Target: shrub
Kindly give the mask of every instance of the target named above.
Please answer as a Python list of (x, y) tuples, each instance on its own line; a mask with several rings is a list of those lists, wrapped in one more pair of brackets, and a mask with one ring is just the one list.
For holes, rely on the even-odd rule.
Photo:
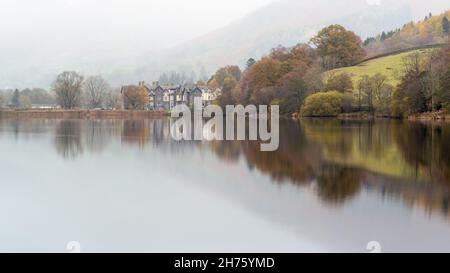
[(319, 92), (314, 94), (307, 97), (303, 106), (301, 109), (301, 115), (309, 117), (332, 117), (336, 116), (342, 112), (343, 94), (337, 91), (332, 91), (330, 92)]

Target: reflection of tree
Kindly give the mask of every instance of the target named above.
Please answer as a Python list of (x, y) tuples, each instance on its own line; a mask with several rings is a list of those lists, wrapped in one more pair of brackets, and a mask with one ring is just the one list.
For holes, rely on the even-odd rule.
[(87, 120), (84, 124), (84, 141), (85, 145), (89, 151), (99, 153), (105, 148), (109, 141), (114, 135), (114, 128), (118, 126), (117, 121), (105, 120)]
[[(357, 169), (338, 167), (332, 164), (325, 165), (322, 155), (321, 145), (318, 145), (306, 137), (304, 127), (297, 123), (286, 121), (281, 121), (280, 128), (280, 145), (278, 150), (273, 152), (260, 152), (260, 142), (222, 142), (210, 146), (220, 158), (224, 158), (228, 160), (238, 160), (240, 154), (244, 155), (249, 168), (255, 168), (261, 172), (271, 176), (273, 180), (280, 182), (287, 181), (300, 185), (308, 185), (313, 182), (315, 178), (319, 178), (319, 182), (317, 183), (319, 195), (326, 201), (335, 204), (343, 202), (355, 194), (359, 190), (361, 174)], [(332, 131), (332, 136), (327, 143), (333, 142), (332, 146), (342, 152), (346, 151), (348, 145), (340, 138), (336, 138), (336, 133)], [(314, 135), (319, 138), (326, 139), (328, 137), (319, 134), (326, 133), (327, 129)]]
[[(244, 153), (249, 166), (253, 166), (263, 173), (270, 175), (275, 181), (282, 181), (287, 180), (299, 184), (303, 184), (309, 182), (314, 176), (314, 166), (317, 159), (314, 157), (318, 154), (303, 152), (299, 152), (293, 147), (290, 149), (286, 149), (282, 147), (277, 151), (273, 152), (263, 153), (260, 150), (260, 143), (250, 143), (245, 146)], [(304, 147), (306, 151), (314, 151), (308, 147)]]
[(57, 152), (61, 155), (66, 159), (74, 159), (83, 153), (83, 150), (81, 138), (81, 121), (75, 120), (62, 120), (56, 125), (55, 140), (55, 145)]
[(153, 145), (157, 147), (163, 147), (166, 143), (166, 145), (172, 141), (170, 133), (170, 123), (168, 119), (159, 119), (155, 120), (150, 120), (148, 126), (149, 126), (151, 139)]
[(352, 148), (352, 129), (345, 125), (345, 122), (335, 119), (309, 119), (301, 122), (301, 126), (305, 132), (305, 136), (311, 144), (312, 142), (320, 144), (321, 148), (326, 150), (327, 152), (341, 156), (347, 156), (350, 152)]
[(313, 165), (318, 161), (316, 157), (319, 153), (314, 152), (315, 146), (306, 146), (305, 138), (299, 124), (280, 120), (280, 145), (277, 151), (264, 153), (260, 151), (260, 143), (256, 141), (248, 142), (232, 141), (214, 142), (209, 146), (216, 154), (219, 158), (230, 161), (237, 161), (242, 154), (247, 161), (248, 168), (255, 168), (263, 173), (271, 176), (276, 181), (288, 180), (297, 183), (301, 184), (313, 177)]
[(323, 165), (317, 176), (318, 196), (321, 197), (326, 202), (335, 204), (343, 202), (349, 199), (358, 193), (361, 187), (361, 182), (362, 174), (361, 170), (353, 168), (344, 167), (335, 165)]
[[(400, 199), (411, 207), (425, 208), (449, 216), (449, 203), (450, 153), (450, 126), (441, 126), (434, 128), (401, 123), (396, 121), (358, 122), (331, 120), (303, 120), (299, 123), (280, 121), (280, 145), (278, 151), (266, 153), (260, 152), (260, 142), (221, 142), (209, 144), (210, 149), (216, 153), (219, 158), (236, 162), (242, 155), (250, 168), (254, 168), (278, 182), (288, 181), (297, 185), (310, 185), (315, 182), (317, 195), (325, 202), (335, 205), (342, 204), (359, 193), (363, 186), (379, 193)], [(415, 179), (414, 171), (416, 163), (421, 170), (420, 179)]]
[(450, 127), (448, 124), (432, 125), (426, 125), (418, 123), (409, 123), (404, 123), (393, 131), (397, 145), (401, 150), (405, 160), (413, 166), (417, 178), (424, 177), (432, 182), (441, 182), (450, 186)]
[(149, 133), (149, 127), (147, 123), (146, 125), (146, 120), (124, 120), (123, 122), (122, 133), (122, 142), (132, 144), (137, 144), (141, 147), (146, 146), (144, 145), (148, 143), (150, 134)]
[(209, 147), (215, 152), (216, 156), (222, 160), (231, 162), (236, 161), (238, 161), (240, 156), (242, 153), (242, 142), (234, 141), (214, 141), (210, 142)]

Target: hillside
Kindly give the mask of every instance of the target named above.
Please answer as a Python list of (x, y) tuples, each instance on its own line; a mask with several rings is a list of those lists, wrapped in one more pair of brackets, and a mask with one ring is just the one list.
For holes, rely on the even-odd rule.
[(437, 13), (450, 7), (445, 1), (437, 0), (430, 0), (425, 4), (420, 0), (379, 1), (353, 0), (332, 1), (328, 0), (305, 1), (291, 0), (278, 0), (223, 28), (175, 47), (159, 55), (156, 59), (150, 54), (142, 57), (143, 62), (141, 71), (167, 70), (192, 69), (198, 73), (203, 66), (209, 74), (224, 65), (235, 64), (243, 66), (248, 58), (252, 57), (257, 59), (267, 54), (273, 48), (279, 45), (289, 47), (302, 42), (306, 42), (321, 28), (328, 25), (338, 23), (353, 31), (362, 37), (374, 36), (386, 29), (393, 29), (401, 26), (406, 22), (422, 18), (431, 11)]
[[(430, 12), (437, 14), (450, 8), (448, 1), (438, 0), (400, 0), (396, 1), (380, 0), (275, 0), (263, 6), (223, 27), (197, 37), (187, 35), (183, 21), (172, 14), (157, 10), (133, 9), (141, 5), (129, 3), (126, 10), (118, 9), (119, 4), (114, 1), (102, 8), (100, 2), (84, 1), (58, 1), (58, 7), (68, 2), (87, 2), (82, 5), (67, 7), (59, 14), (52, 14), (53, 6), (43, 9), (27, 9), (20, 19), (6, 20), (0, 27), (5, 42), (0, 44), (0, 58), (2, 62), (0, 69), (0, 88), (49, 87), (56, 75), (64, 70), (74, 70), (86, 75), (93, 74), (102, 74), (113, 87), (144, 80), (150, 82), (158, 79), (161, 73), (173, 70), (190, 75), (193, 70), (198, 77), (204, 72), (211, 74), (220, 67), (235, 64), (243, 66), (250, 57), (257, 59), (269, 53), (271, 49), (280, 45), (287, 47), (307, 41), (320, 29), (331, 24), (340, 24), (353, 31), (364, 39), (382, 32), (398, 28), (407, 22), (422, 19)], [(209, 24), (207, 17), (193, 16), (188, 19), (198, 24)], [(174, 25), (170, 31), (162, 31), (163, 27), (169, 20)], [(0, 18), (8, 18), (9, 9), (3, 9)], [(17, 30), (13, 31), (13, 26), (17, 26)], [(62, 31), (56, 31), (60, 26)], [(161, 22), (154, 20), (161, 18)]]
[(368, 38), (365, 42), (365, 49), (369, 57), (372, 56), (401, 49), (433, 44), (446, 43), (448, 40), (449, 33), (444, 33), (443, 22), (444, 17), (450, 20), (450, 10), (446, 11), (437, 15), (430, 14), (421, 20), (416, 22), (412, 22), (406, 23), (401, 27), (391, 30), (384, 31), (375, 37)]
[[(432, 14), (428, 15), (422, 20), (415, 22), (411, 22), (404, 24), (402, 28), (398, 28), (391, 31), (384, 31), (376, 37), (368, 38), (365, 43), (366, 43), (365, 49), (369, 60), (361, 63), (355, 66), (337, 69), (327, 72), (326, 75), (344, 72), (350, 74), (355, 85), (364, 75), (372, 76), (378, 73), (387, 76), (388, 82), (394, 86), (398, 84), (402, 69), (402, 62), (405, 57), (411, 54), (417, 53), (425, 55), (434, 49), (425, 49), (428, 45), (432, 45), (436, 46), (448, 42), (448, 35), (443, 31), (442, 22), (445, 17), (450, 19), (450, 10), (440, 14), (432, 16)], [(407, 48), (425, 48), (420, 49), (403, 52)], [(390, 53), (398, 51), (398, 55)], [(387, 57), (383, 55), (389, 54)]]
[(418, 53), (424, 56), (428, 53), (434, 49), (420, 49), (418, 50), (413, 50), (401, 53), (378, 58), (364, 62), (355, 66), (337, 69), (327, 72), (327, 74), (340, 73), (348, 73), (352, 78), (353, 83), (355, 84), (365, 75), (372, 76), (379, 73), (388, 77), (388, 82), (394, 86), (398, 84), (402, 71), (403, 66), (402, 62), (405, 57), (411, 54)]

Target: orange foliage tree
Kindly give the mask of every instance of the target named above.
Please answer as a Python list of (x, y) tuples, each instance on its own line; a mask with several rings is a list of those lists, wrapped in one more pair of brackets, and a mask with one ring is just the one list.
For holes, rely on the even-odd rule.
[(362, 40), (354, 32), (346, 30), (342, 25), (335, 24), (321, 30), (316, 36), (311, 39), (311, 43), (317, 47), (317, 53), (321, 58), (322, 64), (325, 69), (332, 69), (340, 67), (350, 66), (358, 62), (365, 56), (365, 52), (362, 46)]
[(144, 110), (148, 104), (149, 102), (149, 95), (146, 89), (142, 86), (128, 86), (123, 89), (122, 92), (124, 104), (124, 108), (126, 109), (133, 110)]

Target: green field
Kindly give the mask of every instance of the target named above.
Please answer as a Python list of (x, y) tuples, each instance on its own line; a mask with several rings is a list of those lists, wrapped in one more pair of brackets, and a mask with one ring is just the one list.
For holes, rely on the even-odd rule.
[(353, 81), (355, 85), (364, 75), (372, 76), (378, 73), (388, 76), (388, 82), (394, 86), (399, 83), (399, 79), (402, 75), (403, 65), (403, 58), (411, 54), (418, 52), (422, 55), (429, 53), (433, 49), (419, 49), (397, 54), (379, 58), (372, 60), (367, 61), (355, 66), (337, 69), (327, 72), (327, 76), (330, 73), (340, 73), (345, 72), (351, 75)]

